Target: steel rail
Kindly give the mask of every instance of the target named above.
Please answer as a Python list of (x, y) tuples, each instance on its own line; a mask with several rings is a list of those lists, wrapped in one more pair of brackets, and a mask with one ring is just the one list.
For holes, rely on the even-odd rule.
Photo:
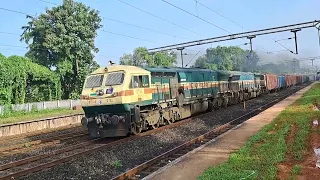
[(140, 137), (145, 136), (167, 129), (176, 127), (191, 121), (191, 118), (187, 118), (168, 125), (164, 126), (148, 131), (142, 133), (137, 135), (127, 137), (122, 139), (109, 142), (105, 144), (96, 144), (96, 142), (105, 139), (103, 138), (97, 139), (67, 147), (59, 150), (56, 150), (50, 153), (35, 156), (27, 158), (6, 164), (0, 166), (0, 171), (6, 170), (12, 168), (33, 162), (38, 160), (42, 160), (49, 157), (50, 158), (57, 155), (74, 150), (77, 150), (83, 147), (88, 147), (91, 145), (95, 145), (97, 146), (66, 156), (59, 159), (44, 163), (34, 167), (26, 168), (22, 170), (17, 172), (11, 173), (0, 178), (0, 180), (5, 180), (14, 179), (28, 174), (34, 172), (42, 170), (71, 160), (76, 157), (94, 152), (95, 151), (109, 147), (136, 139)]
[[(64, 140), (73, 139), (84, 136), (88, 134), (86, 131), (84, 131), (82, 132), (73, 133), (61, 134), (61, 135), (49, 138), (42, 139), (30, 141), (26, 142), (30, 145), (38, 145), (44, 143), (56, 142), (58, 141), (60, 142)], [(1, 147), (0, 149), (0, 153), (2, 152), (14, 150), (19, 149), (21, 149), (25, 147), (25, 142), (22, 143), (14, 145), (7, 146), (5, 147)]]
[(135, 179), (148, 176), (154, 172), (162, 167), (166, 166), (171, 161), (177, 159), (191, 151), (203, 145), (232, 128), (241, 123), (258, 114), (266, 109), (283, 100), (295, 93), (302, 88), (300, 88), (292, 93), (288, 93), (283, 96), (272, 101), (253, 110), (233, 120), (218, 127), (214, 128), (208, 132), (199, 136), (168, 151), (156, 157), (137, 166), (117, 176), (112, 178), (112, 180), (118, 180)]

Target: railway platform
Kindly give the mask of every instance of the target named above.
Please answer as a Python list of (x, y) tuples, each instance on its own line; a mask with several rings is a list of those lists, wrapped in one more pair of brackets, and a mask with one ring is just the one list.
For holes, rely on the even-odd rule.
[(251, 118), (240, 125), (225, 133), (220, 136), (214, 141), (197, 151), (192, 153), (181, 159), (175, 163), (168, 164), (166, 167), (153, 173), (144, 179), (160, 180), (164, 179), (169, 180), (192, 180), (196, 179), (209, 167), (218, 165), (224, 162), (229, 158), (230, 154), (237, 150), (241, 148), (251, 136), (258, 132), (261, 128), (275, 119), (276, 116), (288, 106), (293, 103), (299, 98), (308, 90), (312, 87), (313, 83), (297, 92), (293, 95), (287, 98), (275, 105), (271, 107), (259, 114)]

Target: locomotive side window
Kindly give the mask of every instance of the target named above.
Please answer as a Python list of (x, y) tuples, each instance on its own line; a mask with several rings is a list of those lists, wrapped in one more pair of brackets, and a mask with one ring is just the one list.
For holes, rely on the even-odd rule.
[(138, 88), (149, 87), (150, 83), (149, 85), (149, 76), (147, 75), (141, 75), (139, 76), (132, 76), (131, 82), (130, 83), (129, 88)]
[(142, 78), (142, 87), (149, 87), (149, 76), (147, 75), (143, 75)]

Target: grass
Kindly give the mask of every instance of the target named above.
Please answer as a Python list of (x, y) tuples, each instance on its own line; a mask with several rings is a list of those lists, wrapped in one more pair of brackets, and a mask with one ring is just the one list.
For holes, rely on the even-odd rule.
[(7, 115), (0, 116), (0, 124), (14, 123), (19, 122), (38, 119), (45, 118), (47, 118), (56, 116), (67, 115), (76, 113), (80, 113), (84, 112), (82, 110), (78, 110), (64, 109), (58, 108), (60, 109), (51, 109), (39, 110), (28, 112), (12, 112), (9, 114), (5, 114)]
[[(320, 98), (316, 96), (320, 94), (320, 83), (316, 84), (299, 99), (293, 104), (280, 113), (278, 117), (272, 122), (264, 127), (256, 134), (251, 137), (241, 149), (231, 155), (227, 161), (221, 165), (208, 168), (198, 179), (202, 180), (213, 179), (276, 179), (278, 169), (277, 165), (281, 162), (285, 161), (287, 157), (297, 160), (301, 160), (307, 148), (307, 139), (309, 132), (310, 134), (312, 117), (320, 114), (320, 111), (312, 111), (312, 104), (316, 102), (320, 103)], [(293, 125), (295, 128), (295, 132), (292, 137), (293, 138), (292, 142), (287, 144), (287, 140)], [(299, 166), (295, 166), (292, 170), (292, 174), (299, 173), (300, 169)]]
[(118, 160), (117, 161), (113, 161), (111, 164), (111, 166), (117, 168), (122, 167), (122, 163)]
[(300, 165), (296, 165), (292, 168), (291, 173), (293, 175), (299, 175), (301, 170), (301, 166)]

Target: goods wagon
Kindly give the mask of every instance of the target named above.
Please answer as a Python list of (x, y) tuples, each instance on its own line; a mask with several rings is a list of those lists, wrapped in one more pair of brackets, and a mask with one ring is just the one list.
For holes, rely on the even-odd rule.
[(285, 75), (278, 75), (277, 79), (278, 77), (277, 81), (278, 79), (278, 86), (277, 84), (278, 87), (276, 88), (281, 89), (282, 89), (286, 87), (286, 80)]
[(296, 77), (293, 75), (285, 75), (286, 79), (286, 83), (287, 87), (288, 87), (292, 86), (296, 84)]
[(294, 75), (296, 79), (296, 83), (294, 85), (298, 84), (302, 84), (302, 75)]
[(277, 75), (273, 74), (265, 74), (266, 88), (269, 91), (273, 91), (278, 88), (278, 79)]

